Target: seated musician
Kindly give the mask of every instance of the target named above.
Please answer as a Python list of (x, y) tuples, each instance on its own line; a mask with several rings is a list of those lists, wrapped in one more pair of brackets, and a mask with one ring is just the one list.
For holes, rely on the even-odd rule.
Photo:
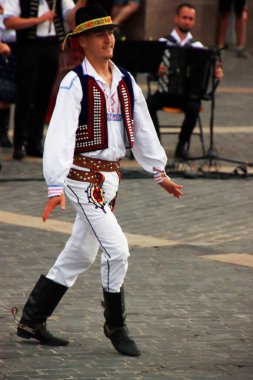
[[(189, 141), (197, 120), (200, 108), (200, 100), (191, 99), (186, 96), (181, 97), (168, 94), (169, 51), (169, 49), (166, 49), (157, 73), (158, 79), (158, 89), (156, 93), (148, 97), (147, 102), (151, 116), (159, 138), (160, 138), (160, 128), (157, 115), (157, 111), (164, 107), (174, 107), (182, 109), (185, 114), (185, 117), (182, 124), (178, 143), (175, 152), (175, 157), (185, 160), (188, 158), (188, 152), (186, 148)], [(196, 8), (192, 5), (188, 3), (182, 3), (177, 7), (174, 20), (175, 22), (175, 27), (170, 35), (159, 40), (166, 41), (168, 47), (174, 46), (198, 48), (203, 48), (202, 43), (194, 39), (191, 33), (191, 31), (195, 23), (196, 13)], [(220, 65), (216, 70), (216, 75), (220, 80), (222, 76), (222, 69)]]

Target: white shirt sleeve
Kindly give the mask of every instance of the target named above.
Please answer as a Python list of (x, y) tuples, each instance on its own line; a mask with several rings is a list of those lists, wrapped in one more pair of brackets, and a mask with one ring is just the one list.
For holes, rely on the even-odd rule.
[(135, 138), (135, 142), (132, 150), (135, 158), (142, 168), (148, 172), (154, 173), (153, 167), (160, 170), (164, 170), (167, 162), (167, 157), (164, 149), (161, 145), (151, 118), (148, 109), (146, 101), (142, 92), (140, 88), (132, 78), (133, 87), (135, 100), (134, 107)]
[(48, 129), (45, 141), (43, 161), (43, 170), (45, 179), (48, 186), (58, 186), (63, 188), (66, 177), (73, 162), (73, 158), (75, 145), (75, 135), (78, 125), (78, 121), (81, 107), (80, 103), (82, 98), (82, 89), (80, 81), (76, 73), (71, 70), (64, 78), (61, 83), (52, 117)]
[[(19, 17), (21, 13), (21, 9), (18, 0), (9, 0), (7, 1), (5, 0), (4, 5), (4, 18), (11, 17), (9, 16), (14, 16)], [(66, 18), (66, 14), (72, 9), (74, 8), (75, 4), (73, 0), (62, 0), (62, 12), (64, 20)]]
[(74, 4), (73, 0), (62, 0), (62, 8), (63, 18), (65, 19), (68, 12), (75, 7), (75, 2)]
[(4, 12), (3, 17), (4, 19), (12, 16), (19, 17), (21, 12), (20, 5), (18, 0), (9, 0), (7, 1), (5, 0), (3, 6), (4, 4)]

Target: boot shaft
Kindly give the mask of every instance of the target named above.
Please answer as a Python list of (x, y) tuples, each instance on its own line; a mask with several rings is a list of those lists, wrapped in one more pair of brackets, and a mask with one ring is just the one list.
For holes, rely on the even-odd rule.
[(26, 303), (23, 309), (23, 312), (21, 320), (22, 323), (27, 323), (35, 325), (43, 323), (50, 317), (56, 307), (65, 293), (68, 288), (49, 279), (43, 275), (41, 276), (30, 294)]
[(124, 325), (126, 317), (125, 305), (124, 296), (124, 292), (123, 285), (120, 290), (120, 293), (110, 293), (103, 290), (104, 300), (104, 308), (105, 306), (104, 314), (106, 322), (107, 323), (109, 327), (120, 327)]

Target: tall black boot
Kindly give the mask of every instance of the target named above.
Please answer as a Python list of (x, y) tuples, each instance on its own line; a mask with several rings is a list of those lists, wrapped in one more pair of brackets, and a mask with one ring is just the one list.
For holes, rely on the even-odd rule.
[(59, 302), (68, 288), (49, 279), (41, 274), (41, 276), (33, 289), (23, 309), (22, 316), (17, 329), (17, 336), (28, 339), (33, 338), (37, 340), (42, 344), (53, 346), (64, 346), (68, 344), (68, 341), (55, 337), (47, 330), (46, 323), (48, 317), (50, 317)]
[(10, 108), (2, 108), (4, 109), (0, 109), (0, 145), (5, 148), (9, 148), (12, 147), (12, 144), (8, 136), (9, 123), (10, 115)]
[(104, 333), (107, 338), (110, 339), (115, 349), (120, 353), (124, 355), (133, 356), (140, 356), (141, 353), (133, 340), (128, 334), (128, 330), (125, 323), (126, 313), (125, 314), (124, 291), (122, 286), (120, 293), (110, 293), (103, 290), (104, 300), (104, 315), (106, 321), (104, 325)]

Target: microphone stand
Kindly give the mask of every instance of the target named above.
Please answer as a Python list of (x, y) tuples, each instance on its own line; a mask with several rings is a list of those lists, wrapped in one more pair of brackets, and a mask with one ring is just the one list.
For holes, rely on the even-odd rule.
[(214, 124), (215, 102), (215, 91), (219, 83), (219, 82), (216, 78), (215, 71), (216, 73), (216, 67), (217, 53), (212, 56), (212, 64), (211, 68), (212, 72), (212, 88), (209, 94), (203, 96), (203, 100), (211, 100), (210, 128), (210, 140), (209, 147), (207, 151), (206, 155), (190, 158), (186, 161), (205, 160), (208, 162), (209, 169), (213, 166), (213, 162), (217, 167), (217, 161), (222, 161), (236, 164), (238, 165), (236, 169), (240, 169), (247, 176), (248, 172), (246, 167), (253, 167), (253, 162), (243, 161), (226, 158), (219, 156), (216, 151), (214, 147)]

